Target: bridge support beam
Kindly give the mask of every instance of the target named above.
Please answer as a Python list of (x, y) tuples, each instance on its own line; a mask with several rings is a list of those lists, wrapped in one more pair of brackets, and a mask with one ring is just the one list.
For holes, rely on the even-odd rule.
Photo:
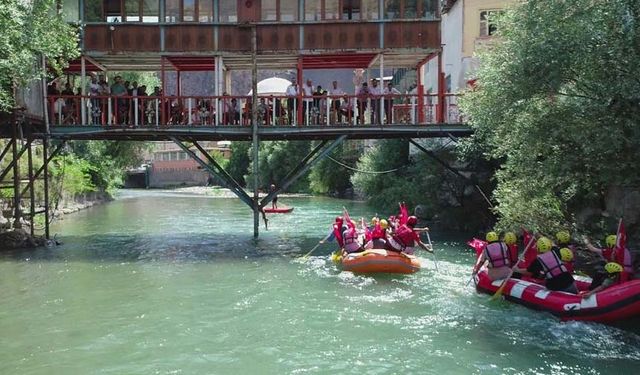
[(205, 161), (201, 158), (192, 150), (180, 140), (171, 136), (171, 140), (207, 171), (212, 175), (218, 177), (223, 182), (224, 186), (228, 188), (246, 204), (252, 209), (254, 208), (254, 201), (226, 171), (195, 141), (190, 140), (208, 161)]
[(317, 146), (295, 167), (287, 174), (279, 184), (275, 191), (270, 192), (269, 194), (260, 201), (260, 210), (262, 210), (273, 198), (276, 195), (287, 188), (296, 181), (315, 164), (326, 157), (332, 150), (343, 142), (348, 137), (344, 134), (335, 140), (321, 151), (320, 151), (328, 141), (323, 141)]

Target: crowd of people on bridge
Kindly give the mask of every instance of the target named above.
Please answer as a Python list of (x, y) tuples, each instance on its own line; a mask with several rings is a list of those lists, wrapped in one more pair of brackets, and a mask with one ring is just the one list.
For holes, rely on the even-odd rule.
[[(234, 97), (225, 92), (219, 98), (165, 96), (158, 85), (149, 93), (146, 86), (125, 80), (120, 76), (115, 76), (111, 86), (103, 76), (92, 75), (85, 91), (85, 101), (81, 100), (82, 90), (79, 86), (74, 89), (68, 80), (63, 91), (58, 90), (57, 81), (50, 82), (47, 92), (52, 123), (59, 125), (100, 124), (145, 126), (163, 123), (178, 125), (211, 125), (217, 123), (221, 125), (249, 125), (251, 121), (253, 103), (250, 97)], [(337, 80), (332, 81), (328, 90), (321, 85), (314, 86), (311, 78), (299, 85), (294, 77), (283, 95), (260, 96), (256, 108), (258, 123), (262, 125), (306, 125), (387, 124), (410, 121), (406, 115), (394, 113), (394, 104), (414, 102), (395, 88), (392, 81), (386, 81), (382, 86), (377, 78), (356, 86), (355, 93), (348, 95)], [(85, 108), (85, 122), (81, 120), (83, 104)], [(216, 109), (223, 115), (216, 120)]]

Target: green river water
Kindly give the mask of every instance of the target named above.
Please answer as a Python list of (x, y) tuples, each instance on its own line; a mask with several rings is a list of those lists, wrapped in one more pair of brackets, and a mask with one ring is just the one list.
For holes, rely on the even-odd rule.
[(487, 295), (477, 294), (472, 286), (465, 286), (475, 254), (464, 245), (466, 237), (453, 238), (431, 233), (437, 253), (438, 272), (431, 256), (422, 252), (423, 270), (415, 275), (371, 277), (338, 272), (327, 257), (335, 247), (323, 244), (306, 262), (296, 258), (311, 249), (327, 232), (331, 222), (345, 204), (355, 217), (374, 213), (363, 204), (325, 198), (281, 198), (281, 203), (296, 206), (292, 215), (270, 215), (270, 230), (252, 240), (252, 213), (237, 199), (182, 195), (174, 193), (125, 191), (117, 201), (67, 216), (51, 228), (65, 244), (54, 248), (0, 253), (0, 374), (465, 374), (640, 374), (640, 337), (634, 327), (621, 329), (592, 323), (561, 323), (551, 316), (504, 302), (490, 302)]

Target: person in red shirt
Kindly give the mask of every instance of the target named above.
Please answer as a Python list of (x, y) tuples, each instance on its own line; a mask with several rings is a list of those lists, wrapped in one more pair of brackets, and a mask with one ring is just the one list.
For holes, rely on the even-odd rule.
[(394, 234), (387, 239), (387, 250), (399, 252), (403, 252), (407, 254), (413, 254), (415, 249), (416, 244), (426, 251), (433, 252), (430, 246), (422, 242), (419, 235), (419, 231), (429, 230), (426, 228), (414, 228), (417, 223), (417, 218), (414, 216), (410, 216), (405, 224), (400, 225), (396, 230)]

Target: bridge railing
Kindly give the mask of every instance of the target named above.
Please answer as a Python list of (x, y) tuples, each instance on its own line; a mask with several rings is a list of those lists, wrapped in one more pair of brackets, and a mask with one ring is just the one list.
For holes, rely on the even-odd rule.
[[(248, 96), (125, 96), (106, 95), (98, 96), (56, 95), (47, 97), (50, 123), (53, 127), (79, 126), (169, 128), (191, 126), (205, 127), (228, 126), (247, 126), (251, 125), (252, 98)], [(458, 95), (446, 93), (442, 107), (437, 95), (393, 94), (389, 95), (343, 95), (339, 96), (323, 95), (289, 97), (281, 95), (262, 95), (258, 96), (257, 113), (259, 126), (378, 126), (453, 124), (463, 123), (464, 119), (457, 105)]]

